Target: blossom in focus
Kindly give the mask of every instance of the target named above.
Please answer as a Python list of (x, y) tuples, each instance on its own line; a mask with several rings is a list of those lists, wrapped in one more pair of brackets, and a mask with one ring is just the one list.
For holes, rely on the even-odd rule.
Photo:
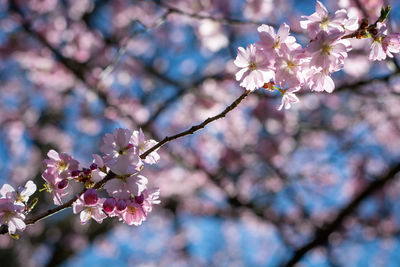
[(242, 81), (240, 85), (250, 91), (253, 91), (260, 87), (262, 87), (264, 83), (268, 82), (274, 79), (274, 74), (273, 65), (275, 62), (275, 56), (271, 53), (266, 52), (268, 51), (262, 51), (252, 44), (249, 44), (246, 49), (239, 47), (238, 50), (238, 54), (234, 62), (237, 67), (241, 68), (236, 74), (236, 81)]
[(42, 178), (46, 181), (46, 183), (45, 187), (47, 191), (48, 192), (52, 194), (54, 203), (55, 205), (59, 205), (63, 204), (62, 201), (62, 196), (67, 195), (64, 191), (66, 187), (67, 186), (59, 186), (60, 182), (62, 184), (64, 180), (59, 176), (57, 172), (55, 172), (50, 169), (46, 169), (42, 174)]
[(160, 193), (160, 189), (156, 188), (151, 188), (153, 189), (145, 189), (139, 196), (135, 197), (135, 201), (142, 206), (146, 214), (152, 211), (152, 208), (154, 204), (160, 204), (160, 198), (159, 200)]
[(351, 43), (347, 40), (342, 40), (343, 33), (339, 32), (335, 32), (329, 34), (325, 32), (321, 32), (315, 37), (317, 38), (306, 47), (307, 54), (311, 57), (310, 65), (316, 68), (327, 68), (331, 72), (336, 71), (342, 68), (344, 64), (344, 59), (347, 58), (347, 54), (351, 49)]
[(4, 224), (8, 226), (8, 230), (9, 234), (13, 234), (18, 230), (24, 230), (26, 226), (24, 221), (25, 217), (24, 213), (25, 207), (22, 205), (15, 205), (13, 200), (9, 198), (3, 198), (1, 199), (0, 200), (0, 224)]
[(299, 90), (298, 88), (289, 88), (291, 89), (283, 90), (280, 92), (284, 95), (282, 95), (282, 100), (281, 104), (278, 108), (278, 110), (282, 110), (283, 108), (288, 109), (291, 107), (291, 104), (300, 102), (299, 101), (299, 100), (295, 94), (293, 94)]
[(267, 52), (277, 52), (278, 55), (281, 55), (280, 50), (281, 44), (285, 44), (292, 50), (300, 47), (300, 45), (296, 43), (295, 37), (289, 35), (290, 29), (289, 25), (283, 23), (279, 28), (277, 33), (275, 33), (274, 27), (264, 24), (258, 27), (259, 36), (260, 40), (256, 44), (257, 48), (261, 48), (263, 50)]
[(134, 173), (142, 168), (142, 163), (139, 156), (139, 149), (131, 143), (131, 140), (133, 132), (127, 129), (120, 128), (115, 130), (113, 134), (106, 134), (103, 140), (103, 144), (100, 149), (105, 155), (104, 158), (104, 164), (111, 169), (111, 171), (119, 175), (129, 175)]
[[(157, 141), (150, 139), (151, 140), (146, 140), (142, 130), (140, 128), (139, 131), (134, 131), (132, 135), (131, 142), (133, 145), (139, 148), (139, 154), (143, 153), (152, 147), (157, 144)], [(156, 150), (149, 154), (143, 161), (148, 164), (155, 164), (159, 161), (160, 157)]]
[(4, 184), (0, 190), (0, 194), (2, 198), (8, 198), (16, 202), (25, 203), (28, 201), (30, 196), (35, 192), (37, 188), (33, 181), (29, 180), (23, 187), (19, 187), (16, 191), (11, 185), (7, 184)]
[(302, 18), (307, 20), (300, 21), (300, 26), (308, 32), (310, 38), (313, 39), (322, 31), (329, 33), (332, 31), (339, 31), (344, 32), (344, 28), (345, 29), (353, 31), (358, 29), (358, 18), (353, 18), (349, 19), (346, 10), (342, 9), (337, 11), (333, 14), (329, 13), (325, 6), (318, 0), (316, 3), (316, 12), (309, 16), (302, 16)]
[(289, 88), (298, 88), (304, 84), (305, 80), (304, 70), (305, 70), (309, 60), (310, 59), (304, 52), (301, 48), (291, 50), (289, 46), (283, 43), (281, 48), (282, 52), (282, 56), (278, 57), (275, 66), (276, 66), (275, 83), (279, 85), (282, 89), (286, 86)]
[(132, 175), (128, 177), (117, 177), (108, 181), (104, 186), (109, 195), (121, 199), (130, 199), (131, 195), (138, 196), (146, 187), (148, 181), (147, 178), (141, 175)]
[(77, 170), (79, 167), (79, 162), (75, 160), (69, 155), (65, 153), (59, 153), (54, 150), (50, 150), (47, 155), (50, 158), (43, 161), (47, 164), (47, 169), (51, 170), (51, 172), (57, 172), (59, 176), (63, 178), (67, 178), (71, 176), (71, 171)]
[(93, 162), (97, 167), (96, 169), (92, 170), (91, 175), (91, 180), (95, 183), (96, 183), (102, 180), (106, 177), (107, 173), (103, 172), (102, 170), (103, 170), (105, 166), (103, 160), (100, 155), (94, 154), (92, 155), (94, 159)]
[[(103, 202), (106, 200), (97, 198), (97, 194), (93, 188), (94, 191), (89, 191), (90, 189), (85, 192), (83, 199), (81, 196), (72, 205), (73, 209), (73, 213), (76, 214), (80, 212), (80, 224), (86, 224), (92, 217), (96, 222), (101, 223), (107, 216), (103, 211)], [(90, 193), (85, 193), (88, 192)]]
[(125, 211), (121, 214), (124, 222), (129, 225), (135, 225), (137, 226), (141, 224), (146, 218), (146, 214), (144, 210), (141, 205), (137, 203), (133, 200), (128, 200), (127, 202), (126, 200), (127, 207)]
[(325, 91), (329, 93), (332, 93), (335, 87), (335, 85), (331, 77), (329, 72), (327, 68), (323, 69), (324, 68), (317, 69), (313, 68), (308, 71), (307, 77), (309, 77), (308, 81), (308, 85), (312, 91), (319, 91), (317, 92)]

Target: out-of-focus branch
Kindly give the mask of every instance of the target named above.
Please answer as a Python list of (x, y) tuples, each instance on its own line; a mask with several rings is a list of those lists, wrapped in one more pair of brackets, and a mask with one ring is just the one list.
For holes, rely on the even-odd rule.
[(344, 220), (356, 210), (359, 206), (361, 202), (374, 193), (382, 189), (384, 185), (395, 178), (397, 173), (400, 172), (400, 162), (394, 165), (385, 173), (372, 182), (362, 191), (338, 213), (334, 220), (317, 230), (313, 239), (301, 247), (296, 250), (291, 258), (287, 262), (284, 266), (288, 267), (293, 266), (302, 259), (304, 255), (313, 249), (317, 247), (325, 244), (328, 240), (329, 235), (338, 230), (341, 226)]

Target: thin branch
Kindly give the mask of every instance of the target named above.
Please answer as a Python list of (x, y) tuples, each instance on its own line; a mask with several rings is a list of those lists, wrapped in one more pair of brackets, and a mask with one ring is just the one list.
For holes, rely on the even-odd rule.
[(321, 228), (317, 230), (313, 239), (295, 251), (291, 259), (288, 260), (286, 264), (282, 265), (288, 267), (293, 266), (302, 259), (304, 255), (313, 249), (317, 247), (325, 244), (328, 240), (329, 235), (338, 230), (341, 226), (344, 220), (356, 210), (359, 206), (361, 202), (374, 193), (383, 188), (386, 183), (394, 179), (399, 171), (400, 173), (400, 163), (393, 166), (383, 175), (372, 182), (338, 213), (335, 219)]
[(251, 92), (252, 91), (245, 91), (242, 95), (237, 98), (234, 102), (227, 107), (220, 113), (212, 117), (207, 118), (206, 120), (199, 124), (193, 126), (189, 129), (175, 135), (171, 136), (167, 136), (162, 140), (152, 147), (140, 155), (141, 158), (144, 159), (151, 153), (170, 141), (183, 137), (187, 135), (190, 135), (203, 128), (208, 124), (212, 122), (221, 118), (225, 117), (227, 113), (228, 113), (238, 106)]
[[(26, 225), (30, 225), (55, 214), (59, 212), (72, 206), (73, 203), (83, 194), (84, 194), (87, 189), (85, 188), (83, 191), (65, 203), (52, 209), (50, 209), (24, 221)], [(104, 178), (104, 179), (95, 184), (92, 188), (94, 189), (98, 189), (102, 187), (106, 182), (112, 179), (117, 176), (112, 172), (110, 171)], [(0, 234), (6, 234), (8, 231), (8, 226), (3, 224), (0, 228)]]

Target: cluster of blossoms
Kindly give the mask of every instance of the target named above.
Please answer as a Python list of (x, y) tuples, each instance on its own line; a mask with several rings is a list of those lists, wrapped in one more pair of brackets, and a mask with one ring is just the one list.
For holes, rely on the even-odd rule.
[(331, 74), (342, 69), (351, 47), (350, 38), (373, 38), (369, 60), (384, 60), (386, 56), (393, 57), (393, 53), (400, 53), (400, 34), (393, 34), (387, 35), (387, 28), (384, 22), (390, 9), (383, 9), (381, 17), (373, 24), (369, 25), (368, 20), (364, 19), (359, 23), (358, 17), (349, 17), (346, 10), (339, 10), (334, 13), (329, 13), (322, 3), (317, 0), (315, 13), (309, 16), (302, 16), (301, 27), (307, 31), (310, 41), (304, 49), (290, 33), (290, 27), (284, 23), (279, 27), (277, 34), (272, 26), (262, 25), (258, 28), (260, 40), (254, 44), (247, 45), (246, 49), (239, 47), (237, 57), (234, 64), (241, 69), (236, 73), (236, 79), (241, 82), (240, 85), (250, 91), (256, 90), (261, 87), (272, 91), (277, 89), (282, 95), (282, 102), (278, 110), (291, 108), (291, 104), (300, 101), (294, 93), (307, 86), (313, 91), (325, 91), (331, 93), (335, 87)]
[(19, 187), (16, 191), (12, 186), (8, 184), (4, 184), (0, 190), (0, 224), (8, 226), (8, 230), (9, 234), (15, 234), (16, 230), (20, 230), (21, 231), (25, 229), (26, 225), (24, 221), (26, 215), (32, 208), (35, 202), (28, 206), (28, 201), (30, 196), (36, 191), (37, 187), (33, 182), (29, 180), (24, 187)]
[[(49, 158), (44, 160), (46, 167), (41, 177), (46, 181), (43, 189), (51, 194), (55, 205), (63, 205), (63, 199), (68, 193), (69, 184), (73, 181), (84, 184), (84, 192), (80, 194), (72, 205), (74, 214), (80, 213), (80, 220), (83, 225), (92, 218), (100, 224), (106, 217), (115, 217), (129, 225), (140, 225), (151, 211), (154, 204), (160, 204), (158, 188), (147, 188), (148, 179), (139, 174), (145, 164), (156, 164), (160, 158), (156, 150), (152, 152), (143, 159), (139, 156), (158, 143), (153, 140), (146, 140), (142, 131), (132, 131), (120, 128), (115, 130), (113, 134), (106, 134), (103, 140), (103, 144), (100, 149), (103, 155), (94, 154), (92, 164), (87, 168), (80, 168), (79, 162), (66, 153), (61, 153), (51, 150), (47, 154)], [(36, 186), (32, 181), (28, 181), (26, 186), (15, 191), (10, 185), (6, 184), (0, 190), (1, 197), (0, 202), (0, 223), (8, 225), (9, 234), (14, 234), (16, 230), (25, 230), (25, 216), (30, 210), (27, 204), (28, 199), (36, 190)], [(98, 192), (102, 187), (106, 189), (104, 193)], [(99, 193), (105, 196), (100, 198)]]

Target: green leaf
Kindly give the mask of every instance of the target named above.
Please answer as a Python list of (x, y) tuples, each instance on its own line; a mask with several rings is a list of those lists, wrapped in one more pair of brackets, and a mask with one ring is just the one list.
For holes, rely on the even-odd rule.
[(382, 7), (380, 16), (378, 20), (380, 22), (384, 22), (388, 16), (391, 9), (391, 8), (392, 7), (388, 6), (385, 8), (386, 7)]

